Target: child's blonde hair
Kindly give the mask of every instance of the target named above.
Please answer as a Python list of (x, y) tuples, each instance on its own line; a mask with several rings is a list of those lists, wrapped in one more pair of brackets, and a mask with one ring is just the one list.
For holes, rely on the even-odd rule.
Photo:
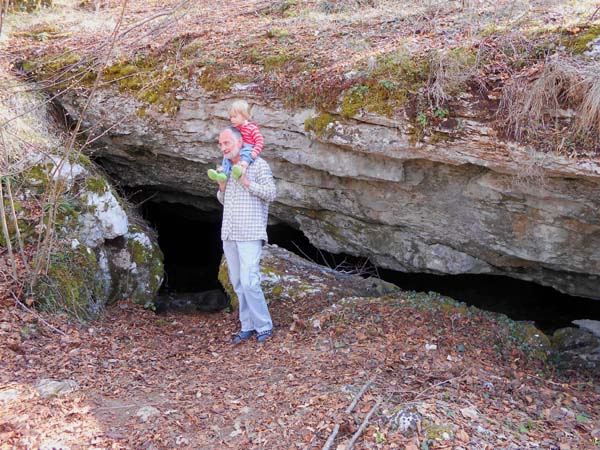
[(229, 110), (230, 114), (234, 113), (238, 113), (245, 117), (247, 120), (250, 116), (250, 108), (248, 103), (244, 100), (237, 100), (232, 103), (232, 104)]

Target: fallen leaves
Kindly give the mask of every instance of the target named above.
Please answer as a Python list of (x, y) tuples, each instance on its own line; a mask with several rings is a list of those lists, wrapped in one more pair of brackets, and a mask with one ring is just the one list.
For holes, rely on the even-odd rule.
[[(546, 440), (549, 446), (559, 442), (574, 449), (590, 438), (600, 415), (591, 385), (541, 380), (522, 365), (512, 370), (513, 361), (495, 357), (492, 349), (468, 337), (485, 325), (475, 319), (452, 336), (439, 336), (434, 342), (427, 331), (434, 322), (437, 329), (446, 318), (437, 314), (420, 312), (419, 327), (398, 326), (413, 312), (406, 303), (367, 302), (356, 300), (333, 311), (327, 307), (317, 316), (326, 317), (321, 327), (289, 331), (289, 324), (301, 320), (311, 324), (311, 317), (303, 314), (307, 304), (282, 302), (272, 306), (277, 327), (273, 345), (259, 349), (252, 345), (230, 347), (227, 338), (238, 322), (235, 314), (163, 316), (175, 332), (165, 334), (165, 327), (151, 311), (114, 306), (100, 322), (83, 326), (48, 317), (68, 332), (66, 337), (43, 331), (34, 339), (20, 337), (20, 356), (5, 358), (10, 349), (1, 350), (5, 363), (0, 371), (3, 380), (18, 378), (27, 384), (17, 401), (9, 399), (0, 415), (0, 438), (14, 446), (24, 436), (40, 445), (51, 440), (68, 444), (94, 441), (97, 447), (139, 448), (151, 442), (158, 449), (181, 445), (193, 448), (250, 448), (268, 443), (270, 450), (287, 450), (297, 443), (309, 448), (321, 448), (335, 423), (341, 424), (336, 446), (349, 442), (380, 395), (387, 400), (378, 408), (354, 448), (428, 448), (438, 450), (455, 446), (487, 446), (499, 448)], [(35, 394), (33, 386), (45, 373), (68, 374), (80, 384), (79, 391), (46, 401)], [(416, 407), (424, 421), (406, 435), (393, 430), (383, 418), (403, 405)], [(343, 414), (360, 387), (373, 375), (377, 382), (365, 393), (351, 414)], [(447, 362), (443, 348), (455, 348), (461, 342), (470, 342), (458, 361)], [(329, 338), (332, 327), (338, 340), (346, 343), (342, 354)], [(438, 350), (425, 350), (426, 343), (437, 342)], [(561, 430), (568, 429), (571, 437), (563, 440)], [(135, 415), (141, 411), (151, 411), (149, 415)], [(3, 308), (0, 320), (9, 312)]]

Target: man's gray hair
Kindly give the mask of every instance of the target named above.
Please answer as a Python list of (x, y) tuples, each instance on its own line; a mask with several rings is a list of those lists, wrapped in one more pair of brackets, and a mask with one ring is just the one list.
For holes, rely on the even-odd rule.
[(238, 128), (237, 128), (234, 126), (229, 126), (225, 128), (221, 131), (230, 131), (232, 134), (235, 140), (240, 141), (242, 140), (242, 135)]

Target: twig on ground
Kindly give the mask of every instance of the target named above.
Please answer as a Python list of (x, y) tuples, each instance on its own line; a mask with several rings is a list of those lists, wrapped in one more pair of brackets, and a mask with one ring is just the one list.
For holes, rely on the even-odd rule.
[(370, 385), (374, 383), (375, 379), (375, 377), (373, 377), (363, 386), (356, 396), (353, 401), (348, 407), (345, 412), (346, 414), (350, 414), (355, 407), (362, 396), (370, 386)]
[(468, 374), (470, 370), (467, 370), (458, 376), (444, 380), (438, 383), (432, 385), (423, 390), (417, 394), (413, 400), (413, 401), (417, 399), (423, 395), (424, 393), (441, 385), (449, 383), (453, 381), (461, 378)]
[[(375, 376), (369, 380), (365, 384), (358, 393), (352, 402), (345, 411), (346, 415), (350, 414), (356, 406), (359, 400), (369, 387), (375, 380)], [(340, 424), (336, 424), (325, 444), (321, 450), (329, 450), (335, 439), (340, 428)]]
[(322, 449), (323, 450), (329, 450), (334, 441), (336, 436), (339, 431), (340, 425), (336, 424), (330, 435), (324, 445)]
[(67, 334), (61, 330), (55, 327), (49, 323), (44, 319), (34, 310), (30, 308), (19, 300), (17, 296), (16, 297), (12, 291), (10, 293), (14, 299), (16, 304), (26, 311), (33, 315), (36, 319), (49, 328), (53, 331), (63, 336), (67, 336)]
[(363, 421), (361, 425), (357, 431), (353, 436), (346, 449), (347, 450), (351, 450), (358, 439), (362, 434), (366, 428), (371, 417), (379, 407), (383, 401), (383, 397), (379, 397), (375, 405), (371, 409)]

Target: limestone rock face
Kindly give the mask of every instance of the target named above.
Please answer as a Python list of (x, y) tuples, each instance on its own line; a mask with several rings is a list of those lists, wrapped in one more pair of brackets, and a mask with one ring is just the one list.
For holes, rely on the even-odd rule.
[[(570, 294), (600, 299), (600, 162), (592, 160), (571, 160), (561, 156), (538, 154), (501, 139), (484, 120), (478, 120), (473, 101), (466, 103), (451, 125), (417, 139), (414, 123), (365, 115), (346, 120), (337, 115), (316, 134), (305, 130), (305, 120), (319, 116), (314, 110), (287, 110), (277, 103), (266, 104), (260, 99), (248, 99), (254, 106), (252, 114), (265, 136), (264, 158), (270, 163), (277, 182), (278, 196), (270, 209), (274, 218), (301, 230), (317, 248), (369, 257), (375, 264), (395, 270), (441, 274), (483, 273), (505, 275), (546, 285)], [(228, 124), (227, 108), (232, 98), (213, 98), (204, 91), (190, 87), (185, 93), (175, 117), (152, 112), (130, 97), (110, 91), (101, 91), (86, 116), (87, 126), (101, 124), (106, 131), (93, 152), (125, 186), (156, 191), (153, 201), (175, 201), (210, 212), (220, 209), (214, 198), (217, 186), (204, 175), (221, 160), (217, 144), (218, 131)], [(75, 117), (82, 104), (77, 97), (63, 98), (64, 106)]]
[[(21, 188), (16, 193), (16, 201), (24, 204), (42, 196), (47, 191), (50, 180), (62, 181), (65, 188), (62, 196), (56, 201), (57, 211), (55, 222), (56, 242), (49, 260), (47, 271), (36, 285), (34, 294), (40, 303), (58, 305), (82, 316), (96, 316), (107, 303), (123, 299), (128, 299), (150, 306), (163, 280), (163, 258), (155, 235), (118, 196), (102, 175), (96, 173), (90, 161), (84, 156), (78, 161), (63, 161), (51, 155), (31, 152), (21, 161), (20, 182)], [(35, 243), (38, 239), (37, 231), (20, 224), (22, 237), (26, 243)]]

